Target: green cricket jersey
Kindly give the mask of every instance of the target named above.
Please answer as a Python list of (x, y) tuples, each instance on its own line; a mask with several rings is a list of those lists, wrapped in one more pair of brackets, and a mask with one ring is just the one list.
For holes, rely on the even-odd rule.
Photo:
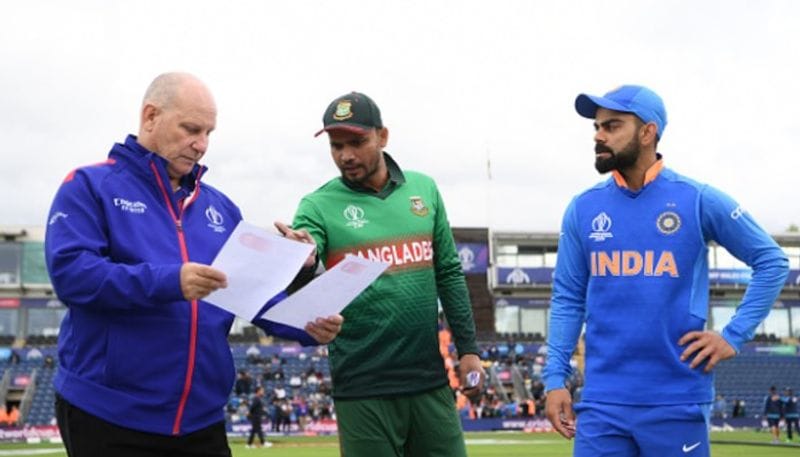
[(293, 223), (294, 229), (306, 229), (315, 238), (320, 259), (328, 269), (350, 254), (391, 264), (380, 277), (343, 310), (344, 324), (341, 332), (329, 346), (334, 398), (353, 398), (412, 394), (439, 387), (447, 383), (443, 362), (438, 348), (437, 297), (441, 300), (459, 355), (477, 352), (474, 324), (468, 293), (442, 199), (434, 182), (430, 177), (411, 171), (402, 172), (389, 155), (384, 153), (391, 179), (380, 193), (359, 189), (337, 177), (302, 199)]

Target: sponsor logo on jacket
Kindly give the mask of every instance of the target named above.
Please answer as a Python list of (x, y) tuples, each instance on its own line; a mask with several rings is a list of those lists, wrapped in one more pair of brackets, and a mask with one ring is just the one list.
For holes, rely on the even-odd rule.
[(143, 214), (147, 209), (147, 205), (140, 201), (132, 201), (118, 197), (114, 197), (113, 200), (114, 206), (119, 208), (123, 211), (135, 214)]
[(62, 219), (66, 219), (69, 215), (65, 213), (60, 211), (58, 211), (53, 214), (52, 215), (49, 220), (48, 225), (51, 225), (55, 224), (58, 220)]
[(656, 277), (667, 276), (674, 278), (680, 277), (679, 270), (673, 252), (666, 250), (658, 253), (651, 250), (646, 250), (642, 252), (633, 250), (614, 250), (610, 251), (592, 251), (590, 255), (591, 271), (591, 276), (596, 277), (615, 276), (652, 276)]

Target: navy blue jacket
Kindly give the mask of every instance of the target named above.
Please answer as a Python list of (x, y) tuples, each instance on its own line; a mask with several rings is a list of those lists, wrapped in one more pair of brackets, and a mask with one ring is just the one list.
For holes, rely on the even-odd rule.
[[(124, 143), (114, 145), (106, 162), (78, 169), (68, 175), (58, 191), (50, 211), (45, 243), (46, 261), (56, 295), (69, 308), (59, 331), (59, 367), (54, 381), (57, 392), (70, 403), (106, 421), (132, 429), (166, 435), (184, 435), (224, 420), (223, 409), (236, 376), (227, 337), (235, 316), (204, 301), (185, 301), (180, 286), (180, 269), (184, 262), (210, 263), (242, 217), (237, 206), (222, 193), (200, 181), (206, 167), (198, 166), (181, 182), (181, 189), (172, 193), (164, 159), (141, 146), (131, 134)], [(307, 333), (259, 320), (259, 325), (269, 331), (310, 344), (314, 342)]]

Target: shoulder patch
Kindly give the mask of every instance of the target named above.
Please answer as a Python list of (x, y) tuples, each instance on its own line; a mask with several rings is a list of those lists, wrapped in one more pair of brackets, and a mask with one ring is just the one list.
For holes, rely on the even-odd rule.
[(89, 165), (77, 168), (70, 171), (64, 179), (62, 183), (66, 183), (71, 181), (74, 177), (76, 172), (80, 169), (92, 167), (96, 167), (106, 165), (112, 165), (117, 161), (114, 159), (107, 159), (107, 160)]

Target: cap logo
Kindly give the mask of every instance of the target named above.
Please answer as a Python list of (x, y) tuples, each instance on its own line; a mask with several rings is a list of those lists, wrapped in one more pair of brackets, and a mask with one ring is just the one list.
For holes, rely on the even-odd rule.
[(339, 121), (345, 120), (353, 117), (353, 113), (351, 109), (352, 105), (352, 102), (348, 100), (343, 100), (338, 103), (336, 109), (335, 113), (333, 115), (333, 119)]

